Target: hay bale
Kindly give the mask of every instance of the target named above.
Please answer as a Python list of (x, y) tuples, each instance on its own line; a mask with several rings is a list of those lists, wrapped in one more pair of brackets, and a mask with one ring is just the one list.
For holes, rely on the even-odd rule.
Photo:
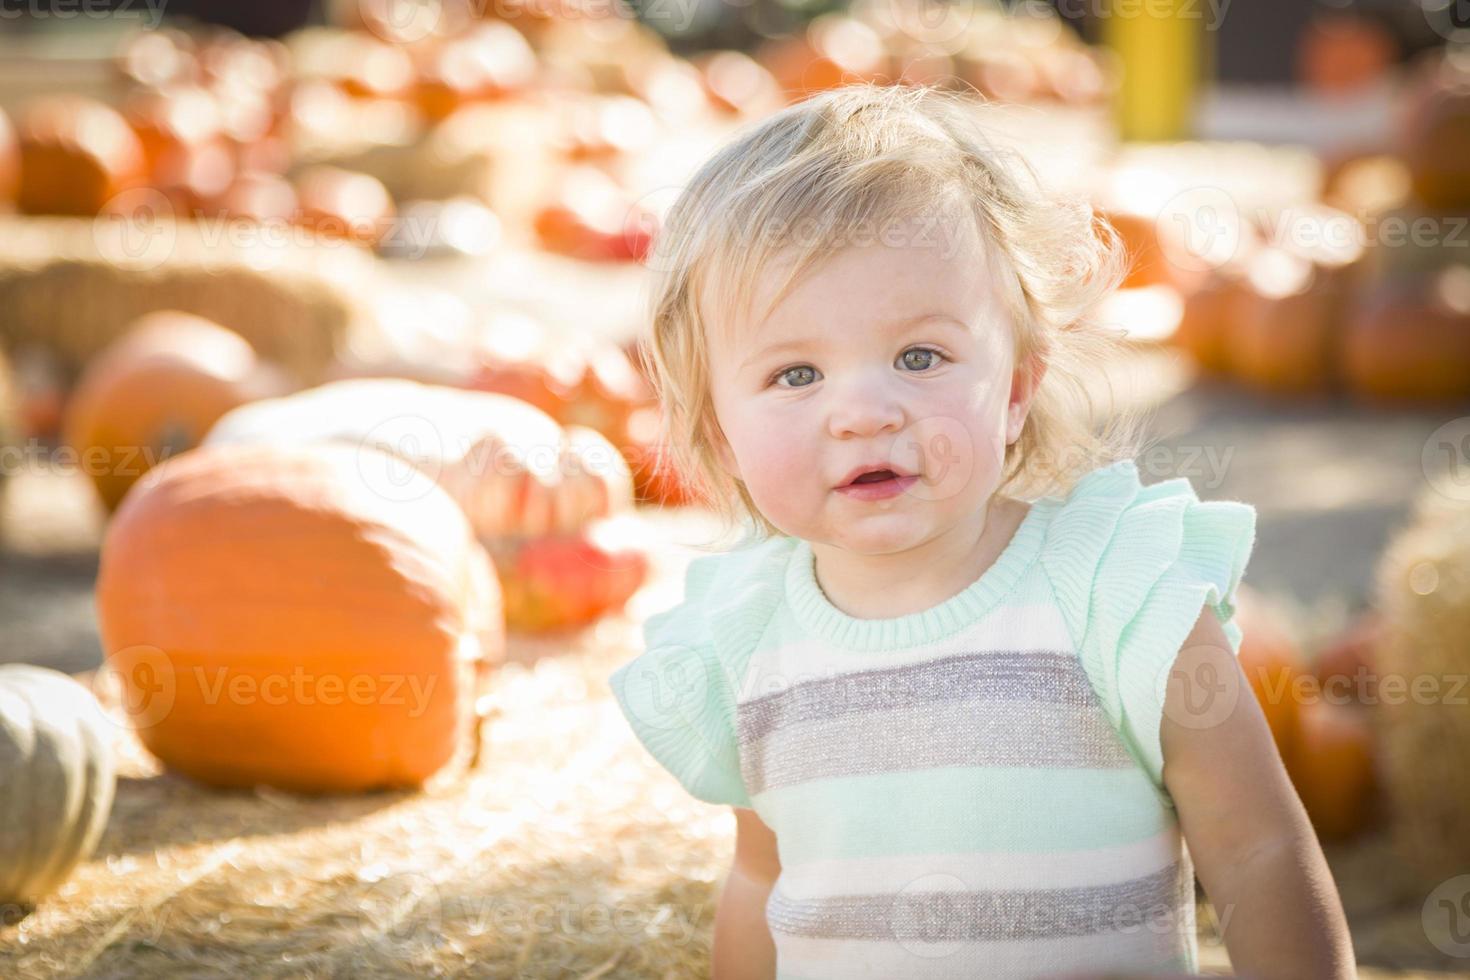
[(1406, 862), (1428, 887), (1439, 883), (1455, 868), (1470, 867), (1470, 771), (1464, 761), (1470, 757), (1470, 685), (1464, 681), (1470, 672), (1470, 509), (1470, 495), (1446, 479), (1434, 481), (1418, 498), (1409, 525), (1398, 533), (1386, 549), (1377, 569), (1378, 600), (1384, 623), (1383, 641), (1377, 653), (1379, 681), (1377, 721), (1395, 844)]
[(11, 347), (28, 342), (53, 351), (71, 374), (141, 315), (161, 309), (176, 309), (212, 319), (242, 335), (264, 356), (277, 362), (304, 383), (314, 383), (367, 317), (359, 295), (372, 280), (373, 256), (346, 244), (312, 240), (302, 232), (281, 228), (158, 219), (144, 227), (125, 220), (6, 216), (0, 220), (0, 342)]

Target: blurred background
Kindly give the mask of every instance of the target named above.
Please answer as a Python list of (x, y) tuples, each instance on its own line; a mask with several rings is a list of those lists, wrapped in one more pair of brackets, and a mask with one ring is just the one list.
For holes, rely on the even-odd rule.
[[(1086, 195), (1129, 245), (1132, 271), (1101, 317), (1127, 333), (1129, 351), (1099, 374), (1118, 404), (1150, 413), (1144, 482), (1185, 477), (1203, 499), (1244, 499), (1259, 511), (1258, 537), (1242, 591), (1243, 664), (1338, 878), (1364, 977), (1470, 973), (1470, 415), (1470, 6), (1460, 0), (966, 0), (330, 0), (0, 0), (0, 636), (0, 714), (27, 749), (0, 755), (0, 788), (30, 799), (30, 823), (0, 844), (0, 975), (253, 975), (686, 976), (706, 973), (714, 902), (734, 837), (730, 813), (692, 801), (633, 743), (606, 693), (605, 674), (639, 650), (642, 619), (678, 601), (684, 568), (718, 530), (697, 489), (661, 462), (658, 409), (639, 357), (651, 251), (664, 212), (701, 161), (741, 127), (817, 91), (853, 82), (935, 85), (968, 93), (978, 114), (1057, 191)], [(337, 651), (370, 647), (411, 673), (441, 635), (398, 607), (403, 596), (437, 595), (433, 623), (458, 622), (483, 653), (432, 722), (373, 702), (346, 716), (299, 695), (284, 709), (241, 694), (223, 710), (181, 665), (238, 667), (244, 650), (341, 680)], [(307, 447), (331, 441), (374, 447), (413, 472), (382, 484)], [(1222, 918), (1200, 891), (1199, 933), (1207, 972), (1229, 972)], [(448, 597), (440, 581), (470, 581), (479, 545), (493, 575)], [(26, 664), (71, 676), (50, 701)], [(410, 766), (383, 739), (423, 749)], [(97, 706), (95, 729), (70, 717)]]

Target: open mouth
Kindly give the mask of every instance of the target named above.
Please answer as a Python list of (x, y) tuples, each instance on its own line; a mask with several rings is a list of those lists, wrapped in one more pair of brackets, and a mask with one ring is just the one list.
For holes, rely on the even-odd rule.
[(884, 469), (865, 473), (854, 479), (850, 485), (879, 482), (897, 478), (899, 475), (891, 470)]

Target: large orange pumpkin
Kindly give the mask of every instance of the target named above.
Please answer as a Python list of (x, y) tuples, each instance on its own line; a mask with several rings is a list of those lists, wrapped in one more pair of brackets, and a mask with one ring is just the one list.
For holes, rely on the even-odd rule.
[(127, 332), (88, 364), (67, 406), (64, 428), (66, 442), (77, 454), (79, 464), (93, 482), (106, 509), (114, 510), (136, 480), (159, 461), (198, 445), (211, 426), (229, 410), (254, 399), (280, 394), (288, 386), (283, 374), (260, 360), (249, 343), (237, 334), (206, 319), (176, 311), (160, 311), (140, 317)]
[(370, 448), (327, 444), (313, 447), (225, 446), (203, 448), (162, 464), (129, 495), (110, 526), (102, 548), (96, 596), (100, 633), (109, 666), (122, 677), (129, 714), (144, 746), (173, 769), (209, 785), (269, 785), (297, 791), (326, 792), (418, 785), (453, 758), (471, 723), (478, 680), (504, 652), (496, 584), (487, 558), (460, 509), (432, 480), (395, 458)]
[(1236, 621), (1242, 631), (1242, 642), (1238, 656), (1241, 667), (1265, 716), (1278, 750), (1284, 761), (1289, 758), (1296, 744), (1300, 722), (1300, 699), (1304, 689), (1303, 678), (1308, 676), (1306, 665), (1299, 649), (1284, 627), (1270, 612), (1250, 588), (1242, 586), (1237, 589)]
[(20, 123), (21, 169), (19, 208), (26, 213), (95, 216), (117, 194), (144, 181), (146, 174), (146, 159), (141, 141), (118, 112), (102, 102), (82, 96), (60, 95), (41, 98), (29, 106)]

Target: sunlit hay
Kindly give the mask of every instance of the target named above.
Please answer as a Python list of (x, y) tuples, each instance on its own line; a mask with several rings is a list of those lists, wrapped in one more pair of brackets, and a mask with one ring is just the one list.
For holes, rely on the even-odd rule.
[(312, 798), (272, 791), (210, 791), (159, 769), (125, 726), (110, 685), (99, 684), (117, 727), (121, 777), (114, 809), (98, 851), (53, 898), (15, 925), (0, 928), (0, 977), (143, 976), (365, 977), (456, 975), (523, 977), (633, 976), (686, 978), (707, 974), (716, 887), (732, 852), (733, 820), (728, 810), (696, 803), (638, 747), (605, 687), (606, 674), (635, 653), (640, 634), (631, 619), (616, 618), (563, 640), (512, 638), (516, 658), (497, 677), (480, 770), (441, 773), (423, 791)]
[[(1395, 839), (1403, 855), (1429, 888), (1470, 865), (1470, 684), (1470, 502), (1464, 486), (1446, 478), (1422, 491), (1409, 524), (1389, 543), (1377, 570), (1377, 585), (1384, 622), (1383, 640), (1377, 653), (1379, 703), (1377, 712), (1385, 782), (1391, 807)], [(1397, 691), (1384, 687), (1395, 676), (1404, 678)]]
[(0, 223), (0, 341), (11, 346), (33, 344), (50, 351), (72, 372), (124, 331), (137, 316), (159, 309), (179, 309), (209, 318), (241, 334), (265, 357), (281, 364), (305, 384), (318, 380), (336, 355), (368, 321), (359, 294), (373, 284), (374, 258), (362, 249), (277, 226), (180, 221), (165, 216), (138, 228), (120, 220), (58, 217), (3, 216)]

